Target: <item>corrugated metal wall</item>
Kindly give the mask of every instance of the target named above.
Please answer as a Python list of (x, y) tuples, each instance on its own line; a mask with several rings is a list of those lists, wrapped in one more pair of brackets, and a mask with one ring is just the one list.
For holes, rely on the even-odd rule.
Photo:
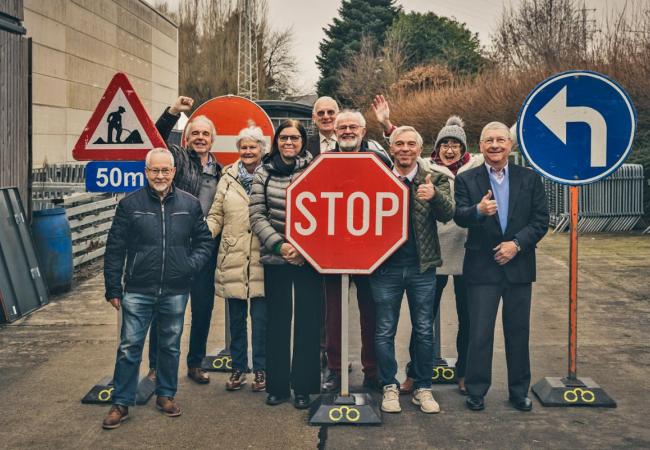
[(24, 37), (24, 29), (21, 24), (23, 13), (23, 0), (0, 0), (0, 187), (17, 186), (24, 206), (28, 212), (31, 206), (30, 181), (31, 151), (29, 143), (29, 113), (31, 106), (29, 87), (30, 56), (28, 39)]

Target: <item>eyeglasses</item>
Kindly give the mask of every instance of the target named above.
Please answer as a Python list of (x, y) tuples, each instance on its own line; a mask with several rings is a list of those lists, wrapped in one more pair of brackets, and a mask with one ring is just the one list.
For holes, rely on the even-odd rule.
[(152, 174), (156, 176), (160, 174), (164, 176), (168, 176), (172, 173), (172, 169), (168, 168), (164, 168), (160, 169), (156, 168), (147, 168), (149, 167), (145, 168)]
[(319, 117), (324, 117), (327, 113), (327, 115), (332, 116), (336, 115), (336, 111), (334, 110), (319, 110), (321, 111), (317, 111), (316, 114)]
[(460, 150), (461, 148), (461, 144), (441, 144), (440, 147), (443, 150)]
[(501, 145), (506, 143), (510, 138), (500, 137), (496, 137), (498, 138), (490, 138), (484, 139), (480, 142), (482, 142), (488, 145), (491, 145), (496, 142), (497, 144)]
[(344, 131), (348, 128), (351, 132), (355, 132), (361, 128), (363, 128), (361, 126), (357, 125), (341, 125), (336, 128), (337, 131)]
[(299, 135), (280, 135), (278, 138), (280, 142), (287, 142), (292, 141), (296, 142), (300, 141), (302, 137)]

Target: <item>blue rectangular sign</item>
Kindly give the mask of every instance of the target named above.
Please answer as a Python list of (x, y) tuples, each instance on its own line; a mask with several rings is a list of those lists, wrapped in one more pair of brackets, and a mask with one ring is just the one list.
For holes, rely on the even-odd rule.
[(144, 187), (146, 180), (144, 171), (145, 167), (145, 161), (94, 161), (87, 164), (86, 169), (86, 190), (89, 192), (110, 192), (114, 193), (131, 192)]

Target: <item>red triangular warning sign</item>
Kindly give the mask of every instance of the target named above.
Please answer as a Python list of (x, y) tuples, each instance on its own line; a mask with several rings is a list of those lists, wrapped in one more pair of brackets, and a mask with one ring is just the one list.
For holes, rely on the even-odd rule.
[(148, 151), (157, 147), (166, 147), (165, 143), (145, 109), (128, 79), (125, 73), (117, 73), (112, 79), (73, 149), (73, 157), (78, 161), (91, 160), (144, 160)]

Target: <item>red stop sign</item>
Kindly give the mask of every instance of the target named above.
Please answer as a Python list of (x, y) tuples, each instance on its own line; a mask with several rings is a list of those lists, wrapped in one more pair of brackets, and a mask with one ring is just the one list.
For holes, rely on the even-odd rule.
[(369, 153), (325, 153), (317, 158), (287, 189), (286, 237), (320, 273), (363, 274), (371, 273), (407, 240), (409, 192), (406, 186), (375, 156)]

